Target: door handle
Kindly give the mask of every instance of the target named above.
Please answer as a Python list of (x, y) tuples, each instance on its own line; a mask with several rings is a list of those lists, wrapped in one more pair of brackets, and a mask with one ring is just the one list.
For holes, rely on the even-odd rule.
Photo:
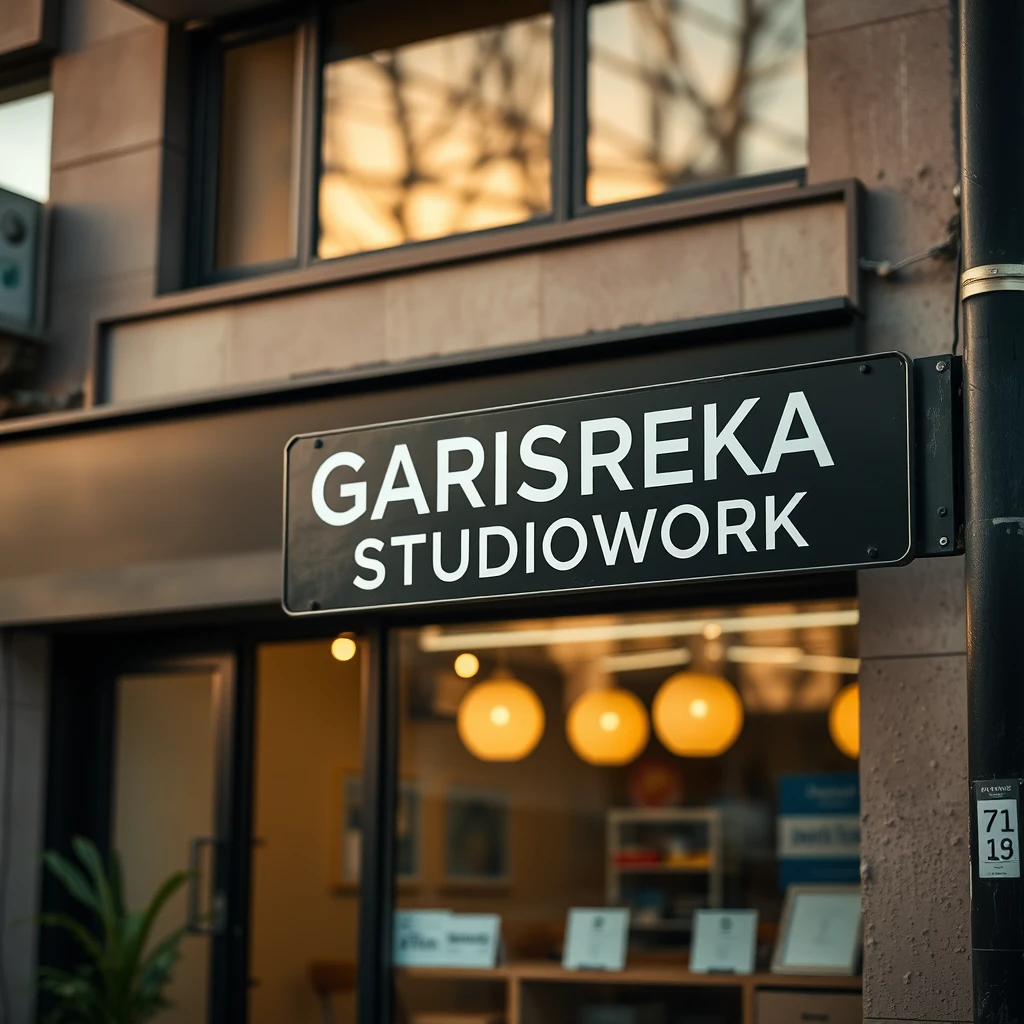
[(202, 935), (218, 934), (223, 931), (225, 916), (225, 896), (219, 889), (212, 892), (210, 912), (204, 916), (200, 904), (201, 850), (209, 845), (215, 852), (220, 840), (215, 836), (194, 836), (189, 840), (187, 907), (186, 931), (191, 934)]

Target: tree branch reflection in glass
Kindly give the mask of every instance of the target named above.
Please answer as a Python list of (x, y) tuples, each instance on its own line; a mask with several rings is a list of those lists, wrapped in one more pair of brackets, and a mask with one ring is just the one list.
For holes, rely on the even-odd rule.
[(807, 98), (804, 12), (803, 0), (609, 0), (592, 4), (589, 13), (587, 201), (593, 206), (648, 196), (702, 182), (801, 167), (807, 162)]
[[(331, 257), (524, 221), (550, 211), (550, 137), (552, 117), (552, 60), (551, 15), (535, 0), (504, 0), (465, 12), (419, 13), (419, 39), (397, 39), (398, 31), (410, 36), (410, 24), (376, 5), (373, 12), (361, 4), (337, 17), (324, 74), (319, 256)], [(500, 24), (466, 25), (466, 21), (495, 21), (498, 14), (512, 17)]]

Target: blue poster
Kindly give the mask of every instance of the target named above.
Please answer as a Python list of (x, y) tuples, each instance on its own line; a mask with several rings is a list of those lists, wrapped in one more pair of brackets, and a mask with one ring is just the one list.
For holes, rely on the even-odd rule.
[(859, 781), (857, 773), (782, 776), (779, 781), (778, 841), (779, 883), (782, 889), (793, 883), (820, 883), (855, 884), (859, 881), (860, 848)]

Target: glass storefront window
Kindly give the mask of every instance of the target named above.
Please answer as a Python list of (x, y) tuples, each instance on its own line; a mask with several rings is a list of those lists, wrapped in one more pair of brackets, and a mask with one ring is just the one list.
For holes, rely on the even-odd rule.
[(506, 0), (484, 5), (417, 6), (406, 2), (346, 4), (332, 12), (327, 62), (324, 68), (318, 253), (326, 258), (524, 221), (550, 210), (550, 136), (552, 120), (552, 20), (546, 4), (537, 0)]
[(598, 0), (589, 9), (587, 200), (593, 206), (650, 196), (689, 185), (799, 167), (806, 164), (807, 128), (807, 84), (803, 1), (769, 0), (755, 4), (716, 0)]
[(358, 897), (361, 839), (360, 783), (362, 770), (362, 642), (349, 638), (265, 644), (258, 647), (255, 734), (250, 969), (248, 1020), (255, 1024), (322, 1024), (328, 1005), (336, 1024), (354, 1024), (356, 1017), (356, 968), (358, 957)]
[[(856, 783), (857, 713), (849, 707), (858, 671), (856, 601), (835, 600), (406, 629), (400, 636), (399, 809), (397, 830), (396, 927), (411, 910), (496, 916), (500, 935), (496, 968), (458, 969), (473, 953), (449, 950), (444, 964), (396, 953), (396, 1019), (456, 1020), (549, 1021), (605, 1020), (594, 1007), (646, 1007), (644, 1020), (672, 1021), (685, 1011), (738, 1021), (737, 990), (682, 988), (675, 984), (688, 962), (695, 910), (702, 908), (753, 909), (760, 915), (758, 964), (765, 969), (780, 920), (786, 887), (795, 882), (856, 883), (858, 873)], [(562, 973), (570, 908), (626, 908), (629, 922), (626, 968), (597, 983)], [(795, 781), (810, 778), (819, 791), (844, 791), (845, 845), (825, 867), (792, 855), (786, 804)]]

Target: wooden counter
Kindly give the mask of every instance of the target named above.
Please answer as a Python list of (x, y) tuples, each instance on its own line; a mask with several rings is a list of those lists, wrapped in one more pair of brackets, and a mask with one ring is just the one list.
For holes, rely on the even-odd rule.
[[(814, 975), (786, 975), (760, 972), (749, 975), (692, 973), (682, 965), (637, 963), (628, 965), (621, 973), (587, 970), (566, 970), (555, 962), (515, 962), (492, 969), (449, 968), (396, 968), (396, 977), (417, 981), (460, 982), (506, 986), (505, 1009), (507, 1024), (545, 1024), (549, 1020), (559, 1020), (558, 1011), (543, 1013), (541, 993), (555, 986), (575, 986), (586, 985), (623, 987), (640, 986), (666, 988), (732, 989), (740, 995), (743, 1024), (755, 1024), (755, 1007), (758, 992), (768, 990), (796, 990), (860, 994), (861, 977)], [(529, 1006), (529, 1019), (524, 1014), (525, 1006)]]

